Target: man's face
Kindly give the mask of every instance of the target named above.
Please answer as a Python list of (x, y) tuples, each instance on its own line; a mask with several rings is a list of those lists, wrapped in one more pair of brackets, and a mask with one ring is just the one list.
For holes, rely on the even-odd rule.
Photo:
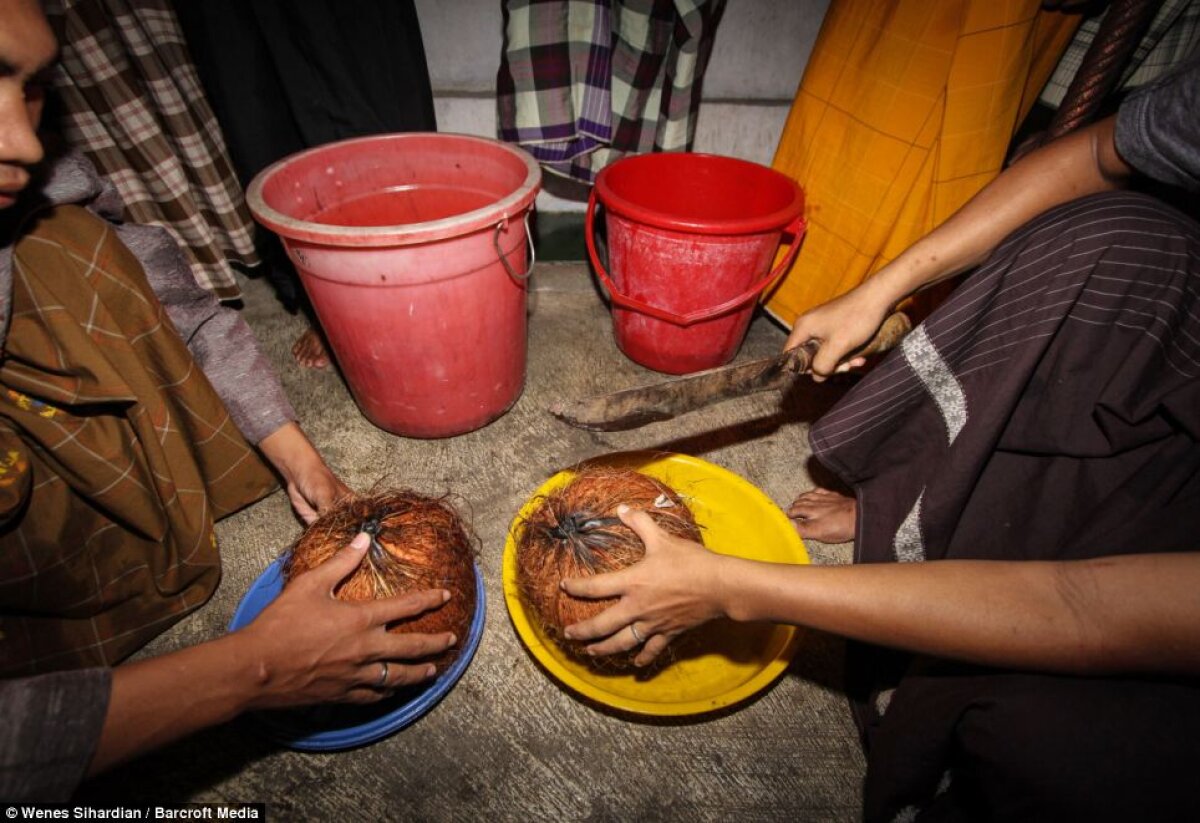
[(43, 150), (36, 133), (42, 110), (46, 73), (55, 58), (57, 48), (55, 39), (36, 0), (0, 0), (0, 209), (11, 206), (28, 183), (30, 177), (28, 169), (43, 158)]

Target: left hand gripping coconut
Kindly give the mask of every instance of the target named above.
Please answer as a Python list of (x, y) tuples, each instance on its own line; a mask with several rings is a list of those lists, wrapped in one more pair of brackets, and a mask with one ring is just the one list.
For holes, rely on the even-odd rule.
[(323, 563), (361, 532), (370, 534), (373, 540), (361, 565), (335, 589), (335, 596), (345, 601), (365, 601), (429, 589), (447, 589), (452, 597), (441, 607), (391, 625), (390, 632), (429, 633), (453, 632), (459, 640), (459, 644), (430, 659), (441, 671), (457, 657), (463, 639), (467, 637), (476, 606), (475, 540), (458, 512), (443, 498), (428, 497), (410, 490), (392, 490), (344, 499), (310, 526), (294, 546), (283, 570), (286, 582)]

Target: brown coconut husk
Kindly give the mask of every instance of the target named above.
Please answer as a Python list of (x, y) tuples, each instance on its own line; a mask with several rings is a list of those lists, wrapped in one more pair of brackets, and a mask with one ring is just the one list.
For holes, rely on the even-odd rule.
[(447, 589), (452, 596), (443, 606), (391, 625), (389, 631), (401, 633), (430, 633), (453, 632), (459, 641), (456, 646), (430, 658), (440, 670), (458, 656), (458, 650), (468, 633), (476, 605), (475, 540), (457, 511), (443, 498), (431, 498), (410, 490), (390, 490), (344, 499), (310, 526), (295, 544), (283, 570), (287, 583), (324, 562), (364, 530), (374, 537), (360, 567), (335, 588), (335, 597), (348, 601), (366, 601), (429, 589)]
[(622, 504), (649, 512), (659, 526), (670, 534), (702, 543), (701, 531), (683, 498), (665, 483), (634, 470), (593, 467), (583, 469), (563, 487), (540, 498), (519, 527), (516, 543), (517, 588), (529, 615), (558, 646), (579, 659), (601, 667), (627, 667), (637, 652), (598, 659), (585, 654), (585, 643), (564, 638), (563, 628), (596, 615), (616, 603), (614, 598), (594, 600), (572, 597), (559, 587), (564, 578), (586, 577), (627, 568), (642, 559), (646, 551), (638, 535), (618, 520), (615, 510)]

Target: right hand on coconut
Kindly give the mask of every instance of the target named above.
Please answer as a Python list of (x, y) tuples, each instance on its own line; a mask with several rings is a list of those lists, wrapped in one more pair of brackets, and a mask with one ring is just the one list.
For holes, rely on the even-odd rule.
[(617, 604), (592, 618), (566, 627), (565, 634), (575, 640), (601, 640), (586, 647), (589, 654), (604, 655), (627, 652), (642, 644), (642, 650), (634, 659), (635, 665), (644, 666), (656, 659), (675, 637), (687, 630), (724, 614), (719, 601), (722, 556), (709, 551), (700, 544), (672, 536), (658, 526), (647, 512), (620, 506), (617, 511), (623, 522), (637, 534), (645, 546), (645, 558), (639, 562), (619, 571), (586, 578), (564, 579), (561, 585), (569, 595), (591, 599), (618, 598)]
[(441, 606), (450, 598), (448, 591), (437, 589), (366, 602), (347, 602), (335, 599), (334, 588), (358, 568), (370, 543), (367, 534), (359, 533), (348, 546), (311, 571), (296, 577), (254, 621), (232, 636), (241, 639), (256, 668), (261, 689), (253, 708), (276, 708), (326, 702), (374, 703), (398, 688), (432, 678), (437, 672), (432, 662), (405, 663), (442, 652), (458, 641), (452, 633), (428, 634), (389, 634), (387, 625)]

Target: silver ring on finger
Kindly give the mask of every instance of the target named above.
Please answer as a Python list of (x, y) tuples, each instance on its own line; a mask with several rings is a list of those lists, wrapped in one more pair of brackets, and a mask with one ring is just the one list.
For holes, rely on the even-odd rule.
[(629, 626), (631, 633), (638, 644), (643, 644), (646, 642), (646, 638), (641, 635), (634, 623), (630, 623)]
[(385, 661), (380, 661), (381, 665), (380, 678), (373, 688), (380, 689), (385, 688), (387, 683), (389, 671), (388, 663)]

